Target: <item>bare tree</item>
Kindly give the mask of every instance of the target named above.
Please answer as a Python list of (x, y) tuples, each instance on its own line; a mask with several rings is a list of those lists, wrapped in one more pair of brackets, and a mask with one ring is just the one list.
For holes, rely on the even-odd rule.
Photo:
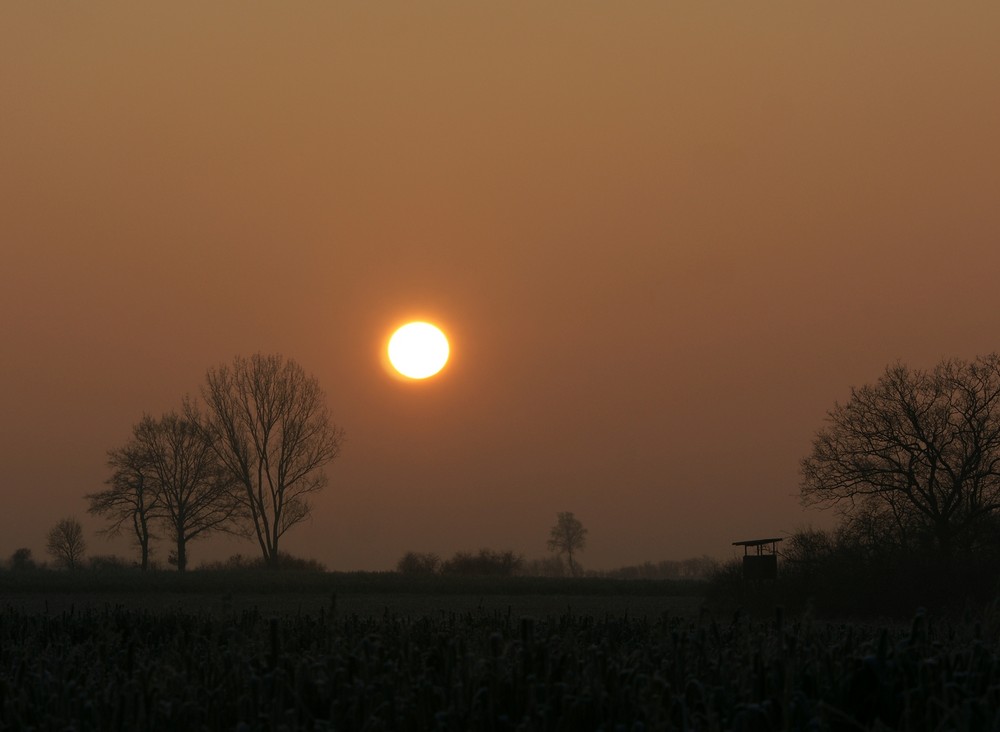
[(145, 571), (149, 565), (151, 539), (155, 538), (151, 530), (154, 521), (160, 517), (161, 505), (149, 456), (134, 435), (125, 446), (108, 451), (108, 464), (113, 473), (106, 482), (110, 487), (103, 491), (86, 495), (90, 513), (102, 516), (111, 521), (111, 526), (100, 531), (111, 536), (119, 535), (127, 525), (134, 534), (140, 550), (140, 567)]
[(210, 369), (202, 393), (207, 406), (206, 430), (221, 461), (242, 490), (241, 500), (250, 522), (250, 531), (257, 539), (264, 559), (270, 563), (278, 562), (280, 538), (293, 526), (307, 518), (310, 513), (309, 495), (323, 488), (327, 480), (321, 469), (339, 454), (344, 437), (343, 431), (333, 424), (317, 381), (307, 375), (297, 363), (277, 355), (256, 354), (249, 358), (237, 357), (231, 365)]
[(550, 531), (550, 537), (547, 547), (558, 555), (566, 555), (571, 574), (576, 577), (578, 571), (578, 567), (574, 560), (574, 552), (582, 550), (585, 546), (588, 531), (572, 512), (558, 512), (557, 521)]
[(892, 533), (897, 545), (912, 549), (928, 541), (946, 558), (959, 549), (974, 550), (989, 533), (1000, 505), (1000, 356), (993, 354), (971, 361), (945, 360), (930, 371), (912, 370), (900, 364), (889, 367), (875, 384), (853, 389), (846, 404), (836, 404), (827, 417), (828, 424), (815, 437), (811, 454), (802, 461), (801, 496), (804, 504), (838, 509), (856, 534), (876, 537)]
[(50, 531), (47, 538), (47, 550), (53, 557), (58, 565), (73, 570), (79, 567), (84, 556), (85, 546), (82, 527), (78, 521), (72, 518), (66, 518), (59, 521)]
[(187, 564), (187, 544), (194, 539), (202, 538), (216, 531), (232, 531), (239, 516), (239, 502), (233, 479), (219, 460), (206, 431), (202, 429), (197, 411), (189, 405), (185, 418), (174, 412), (164, 414), (158, 421), (147, 415), (134, 429), (134, 437), (145, 464), (144, 468), (154, 480), (156, 501), (160, 507), (158, 517), (170, 532), (175, 544), (174, 557), (178, 571), (185, 571)]

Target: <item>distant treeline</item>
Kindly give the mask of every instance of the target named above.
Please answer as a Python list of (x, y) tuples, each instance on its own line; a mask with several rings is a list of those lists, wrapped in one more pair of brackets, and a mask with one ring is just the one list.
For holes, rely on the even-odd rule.
[[(408, 551), (397, 563), (396, 569), (399, 573), (407, 575), (521, 576), (562, 578), (574, 576), (570, 564), (559, 555), (528, 560), (510, 550), (499, 551), (484, 548), (474, 552), (456, 552), (450, 559), (444, 560), (436, 553)], [(711, 557), (704, 556), (678, 561), (646, 562), (642, 564), (601, 571), (585, 569), (580, 576), (628, 580), (707, 580), (720, 569), (720, 563)]]
[[(573, 575), (567, 563), (560, 555), (529, 560), (511, 550), (495, 550), (485, 548), (472, 552), (459, 551), (445, 561), (434, 553), (408, 552), (397, 562), (396, 573), (408, 576), (502, 577), (569, 578)], [(622, 580), (707, 580), (720, 570), (720, 562), (710, 557), (705, 556), (678, 561), (650, 562), (603, 571), (585, 570), (577, 577)], [(269, 562), (261, 557), (250, 557), (235, 553), (227, 559), (200, 563), (195, 569), (210, 572), (232, 572), (282, 570), (322, 573), (328, 571), (324, 564), (312, 558), (296, 557), (281, 551), (277, 560)], [(141, 569), (137, 561), (116, 555), (93, 555), (80, 561), (75, 571), (122, 572)], [(30, 548), (19, 548), (0, 567), (15, 572), (42, 571), (51, 569), (52, 565), (34, 560)], [(168, 569), (151, 560), (148, 569)]]
[(617, 569), (600, 572), (588, 572), (588, 575), (594, 575), (618, 579), (679, 580), (707, 580), (717, 572), (721, 566), (720, 561), (708, 556), (701, 556), (678, 561), (674, 560), (667, 560), (654, 563), (649, 561), (639, 565), (625, 566)]
[[(275, 560), (269, 561), (261, 557), (246, 557), (238, 553), (225, 560), (201, 563), (197, 569), (204, 571), (237, 571), (280, 570), (326, 572), (326, 566), (316, 559), (296, 557), (280, 551)], [(140, 562), (116, 555), (95, 555), (82, 559), (74, 571), (87, 570), (97, 572), (124, 572), (142, 569)], [(52, 568), (63, 569), (62, 564), (50, 565), (44, 562), (36, 562), (29, 548), (18, 548), (2, 566), (12, 572), (33, 572), (46, 571)], [(147, 568), (154, 570), (164, 570), (156, 561), (149, 561)]]

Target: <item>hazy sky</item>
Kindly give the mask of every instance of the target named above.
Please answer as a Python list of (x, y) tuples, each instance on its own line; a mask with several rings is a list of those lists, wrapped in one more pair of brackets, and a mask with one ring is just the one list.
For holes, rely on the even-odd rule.
[[(918, 368), (1000, 349), (1000, 3), (574, 2), (4, 3), (0, 7), (0, 482), (0, 557), (26, 545), (43, 557), (45, 531), (66, 514), (83, 519), (92, 553), (128, 553), (128, 543), (100, 538), (82, 495), (104, 487), (106, 450), (122, 444), (145, 411), (157, 415), (198, 391), (207, 368), (257, 351), (292, 357), (319, 380), (348, 441), (309, 522), (288, 533), (284, 548), (341, 569), (389, 569), (406, 550), (452, 552), (490, 546), (540, 558), (557, 511), (573, 511), (591, 531), (582, 563), (591, 569), (699, 555), (730, 556), (733, 540), (773, 536), (833, 520), (798, 505), (798, 465), (829, 408), (898, 359)], [(390, 379), (380, 353), (392, 328), (414, 315), (436, 320), (452, 338), (453, 360), (440, 376), (418, 385)], [(191, 561), (258, 552), (254, 544), (210, 541), (189, 546)]]

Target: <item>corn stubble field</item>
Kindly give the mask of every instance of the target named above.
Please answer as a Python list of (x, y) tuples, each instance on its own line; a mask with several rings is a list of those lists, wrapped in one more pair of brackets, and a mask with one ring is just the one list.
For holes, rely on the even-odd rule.
[(698, 596), (673, 594), (658, 583), (643, 588), (626, 584), (614, 595), (614, 583), (559, 585), (546, 595), (544, 583), (507, 583), (500, 594), (486, 594), (487, 584), (472, 583), (474, 592), (462, 593), (460, 585), (417, 588), (396, 586), (396, 593), (377, 593), (378, 581), (367, 592), (242, 594), (238, 591), (141, 593), (4, 591), (0, 614), (0, 728), (7, 730), (297, 730), (653, 730), (996, 729), (1000, 724), (999, 615), (988, 608), (946, 620), (918, 611), (908, 623), (854, 623), (785, 616), (780, 609), (757, 616), (706, 609)]

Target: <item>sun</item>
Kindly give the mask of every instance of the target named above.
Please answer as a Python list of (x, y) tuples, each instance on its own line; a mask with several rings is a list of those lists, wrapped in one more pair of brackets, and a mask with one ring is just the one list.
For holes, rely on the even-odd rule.
[(411, 322), (397, 329), (389, 340), (387, 350), (389, 362), (402, 375), (411, 379), (425, 379), (438, 373), (445, 365), (448, 360), (450, 351), (448, 341), (444, 333), (435, 325), (425, 322)]

